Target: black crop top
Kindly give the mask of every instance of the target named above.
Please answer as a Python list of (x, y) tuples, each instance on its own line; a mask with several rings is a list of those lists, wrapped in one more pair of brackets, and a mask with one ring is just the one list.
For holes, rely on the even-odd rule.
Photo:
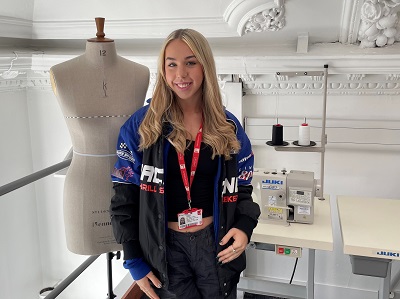
[[(192, 208), (199, 208), (203, 209), (203, 218), (213, 215), (213, 204), (214, 182), (215, 177), (218, 167), (218, 159), (216, 156), (212, 161), (212, 148), (202, 142), (201, 144), (199, 160), (191, 188)], [(177, 222), (177, 214), (189, 208), (188, 206), (187, 196), (182, 179), (175, 147), (171, 146), (168, 153), (166, 184), (166, 193), (168, 217), (168, 221)], [(188, 174), (188, 178), (190, 178), (190, 171), (194, 147), (194, 142), (192, 141), (184, 154), (186, 169)]]

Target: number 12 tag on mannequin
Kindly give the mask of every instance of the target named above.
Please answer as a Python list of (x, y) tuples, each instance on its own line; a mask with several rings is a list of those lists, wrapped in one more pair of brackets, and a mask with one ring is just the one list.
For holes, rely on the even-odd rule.
[(186, 191), (189, 209), (185, 210), (178, 214), (178, 229), (182, 229), (202, 225), (202, 209), (191, 208), (191, 197), (190, 190), (194, 177), (197, 167), (200, 153), (200, 149), (202, 138), (202, 124), (196, 136), (191, 166), (190, 177), (190, 183), (187, 174), (184, 158), (184, 154), (177, 152), (179, 165), (184, 186)]

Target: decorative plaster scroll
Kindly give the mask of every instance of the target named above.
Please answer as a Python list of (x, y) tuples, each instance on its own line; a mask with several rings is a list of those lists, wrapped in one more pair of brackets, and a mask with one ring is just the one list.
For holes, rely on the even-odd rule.
[(240, 36), (250, 32), (276, 31), (282, 29), (285, 25), (285, 17), (284, 0), (233, 0), (224, 13), (224, 19), (230, 26), (235, 28)]
[(281, 29), (285, 26), (285, 14), (284, 5), (280, 3), (280, 6), (269, 9), (264, 10), (250, 17), (247, 22), (244, 26), (244, 33), (254, 32), (277, 31)]
[(381, 47), (391, 45), (395, 42), (400, 40), (399, 16), (400, 4), (400, 0), (365, 0), (365, 1), (361, 9), (361, 22), (358, 39), (362, 48), (366, 48)]

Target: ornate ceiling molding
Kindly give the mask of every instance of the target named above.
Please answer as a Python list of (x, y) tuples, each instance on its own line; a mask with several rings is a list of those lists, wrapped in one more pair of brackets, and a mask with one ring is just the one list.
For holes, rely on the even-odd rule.
[(358, 44), (359, 42), (361, 48), (369, 48), (389, 46), (400, 40), (400, 24), (399, 20), (400, 16), (400, 0), (345, 0), (344, 6), (345, 4), (342, 22), (342, 27), (339, 40), (342, 43)]
[(17, 77), (10, 79), (4, 79), (0, 78), (0, 93), (21, 91), (28, 90), (51, 90), (51, 83), (50, 79), (49, 72), (35, 72), (30, 71), (26, 72), (21, 72)]
[(259, 0), (236, 0), (231, 2), (225, 11), (223, 17), (230, 27), (236, 28), (237, 33), (241, 36), (249, 32), (253, 32), (276, 31), (282, 29), (285, 25), (285, 17), (284, 0), (269, 0), (265, 1)]
[[(347, 76), (339, 75), (328, 77), (328, 94), (336, 96), (347, 95), (361, 96), (364, 95), (400, 95), (400, 74), (376, 75), (354, 74), (348, 74)], [(308, 80), (304, 80), (304, 78), (268, 78), (256, 76), (249, 80), (249, 75), (241, 77), (243, 84), (243, 90), (246, 95), (260, 95), (264, 96), (281, 95), (290, 95), (294, 96), (311, 95), (323, 95), (323, 82), (321, 77), (313, 77)]]
[(24, 90), (26, 90), (26, 86), (27, 82), (26, 78), (19, 78), (17, 79), (10, 79), (6, 80), (4, 79), (0, 79), (0, 93), (9, 92), (14, 92)]
[[(274, 96), (279, 95), (302, 96), (306, 95), (311, 96), (319, 96), (323, 94), (323, 82), (322, 77), (318, 76), (302, 77), (293, 77), (272, 75), (246, 74), (236, 74), (242, 83), (244, 94), (249, 95)], [(369, 95), (373, 96), (386, 95), (400, 95), (400, 73), (394, 73), (392, 74), (382, 74), (378, 75), (364, 74), (329, 75), (328, 80), (328, 94), (332, 96), (351, 95), (358, 96)], [(12, 92), (24, 90), (51, 90), (51, 84), (49, 76), (49, 71), (29, 71), (21, 72), (16, 78), (10, 79), (0, 79), (0, 92)], [(223, 87), (225, 83), (232, 81), (232, 74), (220, 74), (218, 76), (220, 86)], [(151, 71), (148, 97), (150, 97), (156, 81), (156, 73)]]
[(399, 12), (400, 8), (400, 0), (365, 0), (365, 1), (361, 8), (361, 22), (359, 30), (358, 40), (362, 43), (359, 45), (363, 48), (381, 47), (391, 45), (395, 42), (400, 40)]
[[(400, 42), (388, 48), (382, 49), (377, 53), (372, 49), (362, 49), (354, 45), (345, 45), (337, 44), (335, 48), (324, 52), (324, 45), (313, 46), (310, 51), (316, 54), (299, 55), (295, 53), (290, 54), (258, 56), (234, 56), (216, 55), (215, 60), (220, 83), (232, 81), (234, 77), (241, 77), (246, 94), (257, 94), (268, 95), (278, 91), (283, 94), (299, 95), (304, 94), (320, 94), (323, 81), (321, 76), (293, 77), (277, 75), (277, 72), (297, 72), (322, 71), (325, 64), (329, 66), (328, 90), (330, 94), (336, 95), (347, 94), (358, 95), (369, 94), (373, 95), (388, 94), (398, 95), (400, 91)], [(14, 88), (31, 89), (42, 89), (51, 88), (48, 79), (48, 71), (52, 66), (74, 58), (78, 54), (62, 54), (38, 52), (20, 52), (17, 60), (14, 52), (11, 51), (0, 57), (0, 90), (10, 90)], [(124, 55), (125, 58), (147, 66), (150, 70), (151, 76), (151, 86), (156, 81), (157, 61), (157, 55)], [(8, 70), (16, 73), (16, 77), (3, 76)]]
[(0, 16), (0, 36), (3, 37), (11, 37), (24, 38), (28, 39), (32, 38), (32, 28), (33, 24), (31, 20), (22, 19), (3, 16)]

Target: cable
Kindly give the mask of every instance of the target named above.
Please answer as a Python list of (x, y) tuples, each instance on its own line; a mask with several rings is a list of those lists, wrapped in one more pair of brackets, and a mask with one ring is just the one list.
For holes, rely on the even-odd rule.
[(291, 284), (295, 273), (298, 261), (298, 258), (296, 258), (295, 264), (293, 270), (291, 278), (289, 284)]

